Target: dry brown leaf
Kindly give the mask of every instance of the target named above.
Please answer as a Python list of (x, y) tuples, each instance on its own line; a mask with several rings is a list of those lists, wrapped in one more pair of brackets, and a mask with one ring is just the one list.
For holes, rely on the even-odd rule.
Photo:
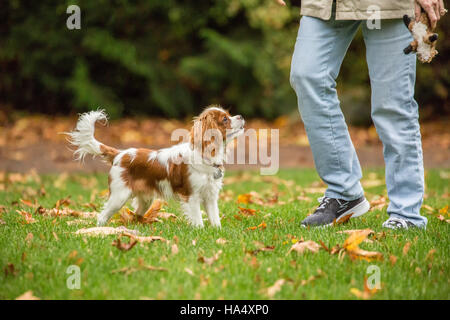
[(190, 275), (192, 276), (196, 276), (195, 275), (191, 269), (187, 268), (185, 268), (184, 271)]
[(246, 229), (248, 230), (264, 229), (267, 227), (267, 224), (263, 221), (262, 223), (257, 226), (253, 226)]
[(140, 233), (136, 230), (134, 230), (128, 229), (123, 226), (118, 226), (120, 227), (100, 227), (84, 228), (77, 230), (77, 231), (73, 233), (78, 235), (95, 236), (116, 235), (120, 234), (125, 233), (133, 235), (137, 235)]
[(158, 218), (167, 219), (171, 218), (176, 219), (177, 219), (177, 216), (175, 214), (166, 212), (158, 212), (157, 215)]
[(223, 238), (218, 238), (216, 241), (217, 244), (219, 244), (223, 245), (227, 243), (229, 241)]
[(29, 244), (30, 244), (33, 238), (34, 237), (32, 233), (30, 231), (30, 234), (29, 232), (25, 238), (25, 241)]
[(68, 208), (59, 209), (59, 208), (46, 209), (41, 206), (35, 211), (47, 217), (65, 217), (70, 216), (80, 218), (92, 219), (97, 217), (97, 212), (87, 212), (75, 210)]
[(6, 223), (4, 220), (0, 219), (0, 225), (5, 225)]
[(67, 206), (71, 204), (70, 196), (66, 197), (67, 198), (57, 200), (56, 204), (55, 204), (54, 208), (58, 209), (63, 206)]
[(440, 209), (439, 208), (439, 213), (442, 215), (449, 215), (448, 210), (449, 206), (447, 204), (446, 206)]
[(387, 201), (385, 197), (381, 195), (376, 197), (371, 201), (370, 202), (370, 211), (379, 210), (383, 209), (386, 205), (387, 207)]
[(25, 205), (29, 207), (34, 207), (35, 205), (35, 204), (28, 200), (26, 200), (20, 199), (20, 202)]
[(113, 273), (123, 273), (126, 275), (128, 275), (135, 272), (144, 270), (155, 271), (164, 271), (164, 272), (168, 271), (168, 269), (161, 267), (157, 267), (149, 265), (144, 265), (142, 264), (137, 267), (126, 267), (119, 269), (117, 269), (110, 272)]
[(359, 231), (352, 233), (345, 241), (343, 245), (343, 249), (347, 252), (352, 260), (357, 259), (363, 259), (368, 261), (375, 260), (383, 260), (383, 255), (378, 252), (373, 252), (364, 250), (359, 248), (359, 244), (366, 239), (369, 234), (373, 233), (373, 230), (369, 229), (364, 229)]
[(173, 244), (171, 248), (171, 251), (173, 255), (178, 254), (179, 250), (177, 244)]
[(389, 259), (391, 263), (391, 264), (393, 267), (396, 263), (398, 259), (395, 255), (390, 255)]
[(292, 251), (296, 251), (298, 254), (302, 254), (307, 251), (314, 252), (312, 253), (317, 253), (319, 250), (321, 246), (315, 242), (311, 240), (307, 240), (309, 241), (299, 241), (296, 243), (289, 249), (288, 254), (292, 252)]
[(66, 221), (67, 226), (68, 225), (81, 224), (89, 224), (92, 222), (88, 220), (79, 219), (75, 219), (73, 220)]
[(411, 243), (409, 242), (407, 242), (404, 246), (402, 250), (404, 256), (407, 254), (411, 246)]
[(156, 218), (157, 216), (157, 214), (161, 209), (164, 203), (164, 202), (158, 199), (155, 199), (152, 203), (150, 207), (143, 216), (144, 223), (145, 222), (150, 222)]
[(366, 300), (371, 298), (376, 292), (380, 290), (381, 289), (372, 288), (374, 289), (369, 289), (367, 285), (367, 277), (364, 277), (364, 290), (362, 291), (356, 288), (351, 288), (350, 291), (353, 294), (358, 298)]
[(351, 214), (349, 214), (343, 217), (338, 221), (335, 220), (337, 219), (334, 219), (332, 224), (334, 225), (332, 226), (340, 225), (348, 223), (353, 214), (352, 212)]
[(239, 208), (239, 213), (245, 216), (254, 216), (256, 214), (257, 210), (255, 209), (240, 207), (239, 205), (238, 210)]
[(423, 203), (422, 208), (423, 208), (429, 212), (429, 213), (433, 213), (435, 210), (435, 209), (428, 205), (424, 204)]
[(436, 249), (431, 249), (427, 254), (425, 260), (428, 260), (433, 261), (435, 252), (436, 252)]
[(124, 235), (127, 236), (134, 238), (137, 242), (144, 243), (150, 243), (154, 241), (159, 241), (163, 242), (168, 241), (164, 238), (159, 236), (137, 236), (133, 234), (129, 234), (128, 232), (124, 232)]
[(15, 267), (13, 263), (8, 263), (6, 267), (4, 269), (5, 277), (7, 277), (9, 275), (15, 276), (19, 273), (18, 272)]
[(22, 216), (25, 220), (21, 222), (24, 223), (29, 224), (37, 222), (32, 216), (31, 213), (25, 212), (27, 211), (20, 210), (16, 210), (16, 212)]
[(222, 250), (219, 250), (219, 251), (212, 256), (213, 257), (207, 258), (209, 257), (199, 256), (198, 258), (198, 262), (203, 263), (207, 265), (211, 265), (216, 261), (217, 261), (222, 253)]
[(281, 290), (282, 286), (286, 283), (286, 280), (284, 279), (277, 279), (274, 284), (266, 289), (266, 293), (268, 297), (272, 299), (275, 295), (277, 293)]
[(358, 245), (370, 234), (374, 231), (370, 229), (363, 229), (352, 233), (350, 235), (345, 241), (343, 245), (343, 248), (347, 250), (353, 250), (358, 249)]
[(33, 295), (33, 292), (30, 290), (15, 298), (17, 299), (14, 300), (39, 300), (41, 299)]
[[(118, 238), (112, 242), (112, 246), (114, 246), (118, 248), (119, 250), (124, 251), (128, 251), (132, 249), (137, 243), (137, 241), (134, 237), (134, 236), (126, 234), (120, 234)], [(130, 239), (128, 243), (124, 242), (121, 240), (124, 235)]]
[(320, 268), (319, 270), (318, 268), (317, 273), (318, 274), (310, 276), (309, 278), (305, 280), (301, 280), (300, 285), (303, 286), (304, 286), (314, 281), (319, 278), (327, 276), (326, 275)]
[(349, 229), (351, 230), (346, 230), (338, 231), (335, 233), (342, 234), (351, 234), (358, 233), (362, 231), (368, 230), (369, 231), (368, 235), (373, 234), (374, 234), (374, 231), (371, 229)]

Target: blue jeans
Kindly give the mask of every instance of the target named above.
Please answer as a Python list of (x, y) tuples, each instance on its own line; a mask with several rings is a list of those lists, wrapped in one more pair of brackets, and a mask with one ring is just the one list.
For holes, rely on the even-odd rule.
[(336, 89), (336, 80), (345, 54), (357, 30), (361, 25), (364, 38), (371, 85), (371, 115), (378, 134), (382, 141), (386, 170), (386, 183), (390, 203), (387, 210), (390, 216), (408, 220), (420, 227), (426, 227), (427, 219), (420, 214), (424, 191), (424, 176), (420, 129), (418, 119), (418, 106), (414, 98), (414, 90), (416, 66), (416, 58), (415, 54), (405, 55), (403, 50), (413, 38), (401, 19), (381, 20), (381, 29), (369, 29), (364, 21), (337, 21), (333, 19), (326, 21), (304, 15), (301, 20), (292, 60), (290, 81), (298, 97), (298, 104), (313, 154), (316, 168), (321, 178), (328, 186), (324, 196), (352, 201), (364, 195), (360, 181), (362, 174), (358, 158), (348, 132), (344, 117), (341, 111)]

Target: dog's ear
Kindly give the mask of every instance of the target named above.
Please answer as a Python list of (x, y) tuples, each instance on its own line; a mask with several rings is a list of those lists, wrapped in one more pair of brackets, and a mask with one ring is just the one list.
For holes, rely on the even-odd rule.
[(403, 17), (403, 21), (406, 27), (409, 29), (409, 25), (411, 21), (411, 19), (408, 15), (404, 15)]

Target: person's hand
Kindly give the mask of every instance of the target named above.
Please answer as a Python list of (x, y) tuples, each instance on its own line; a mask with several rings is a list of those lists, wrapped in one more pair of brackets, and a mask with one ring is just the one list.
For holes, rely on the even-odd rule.
[(282, 0), (276, 0), (276, 1), (279, 5), (286, 6), (286, 3)]
[(416, 21), (419, 21), (422, 7), (427, 14), (431, 24), (431, 28), (434, 29), (436, 26), (438, 20), (440, 20), (440, 17), (444, 15), (447, 11), (444, 6), (443, 0), (415, 0), (415, 15)]

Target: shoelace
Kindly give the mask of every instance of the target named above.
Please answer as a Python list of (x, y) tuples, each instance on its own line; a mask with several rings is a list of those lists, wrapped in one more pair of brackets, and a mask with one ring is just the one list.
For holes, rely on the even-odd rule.
[(401, 227), (407, 229), (408, 229), (408, 225), (405, 220), (400, 219), (396, 218), (391, 218), (382, 225), (385, 225), (387, 227), (391, 226), (396, 228)]
[[(325, 208), (323, 207), (328, 203), (331, 198), (324, 196), (317, 198), (317, 200), (320, 204), (317, 209), (321, 208)], [(342, 205), (342, 204), (339, 199), (335, 199), (338, 203), (341, 207)]]
[(328, 202), (332, 199), (324, 196), (322, 196), (317, 199), (320, 204), (317, 208), (318, 209), (323, 209), (328, 203)]

